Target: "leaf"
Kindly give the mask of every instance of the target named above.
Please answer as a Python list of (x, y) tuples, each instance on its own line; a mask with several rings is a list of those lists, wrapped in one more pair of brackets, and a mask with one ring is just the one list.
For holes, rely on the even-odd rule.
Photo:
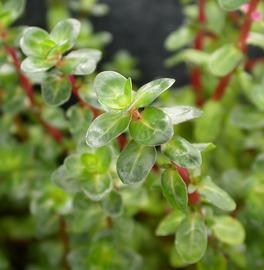
[(248, 0), (218, 0), (219, 5), (224, 9), (228, 11), (232, 11), (240, 8), (243, 4), (247, 3)]
[(177, 228), (183, 219), (184, 219), (185, 216), (186, 215), (181, 212), (177, 210), (176, 210), (167, 215), (166, 217), (162, 219), (158, 226), (156, 230), (156, 235), (159, 236), (164, 236), (168, 235), (173, 234), (175, 233)]
[(169, 51), (174, 51), (179, 49), (186, 45), (192, 41), (194, 37), (194, 35), (190, 29), (189, 27), (184, 26), (173, 32), (169, 35), (165, 41), (165, 48)]
[(117, 161), (117, 172), (121, 180), (125, 184), (134, 184), (143, 181), (147, 176), (155, 163), (156, 159), (156, 152), (155, 147), (147, 146), (138, 144), (132, 140), (120, 154)]
[(135, 108), (145, 107), (145, 106), (149, 105), (160, 95), (168, 89), (173, 85), (175, 81), (174, 79), (167, 78), (163, 78), (161, 79), (155, 80), (148, 83), (142, 86), (136, 93), (134, 99), (132, 103)]
[(229, 216), (220, 216), (214, 218), (214, 223), (212, 227), (212, 230), (215, 236), (221, 241), (227, 244), (232, 245), (238, 245), (243, 243), (245, 239), (245, 232), (243, 227), (239, 221)]
[(167, 201), (175, 208), (184, 211), (186, 211), (188, 202), (188, 198), (187, 189), (186, 185), (175, 169), (166, 169), (163, 173), (161, 177), (161, 186), (163, 194)]
[(225, 211), (231, 211), (235, 210), (236, 206), (236, 205), (233, 199), (223, 190), (215, 184), (213, 183), (209, 177), (207, 177), (206, 179), (199, 184), (198, 189), (199, 192), (204, 199), (213, 205)]
[(4, 1), (4, 3), (0, 3), (0, 12), (1, 24), (5, 25), (9, 25), (21, 16), (24, 11), (26, 3), (26, 0), (7, 0), (9, 1)]
[(174, 137), (174, 138), (167, 143), (163, 145), (162, 146), (162, 152), (171, 160), (182, 167), (192, 169), (194, 169), (201, 166), (202, 162), (202, 157), (200, 152), (199, 149), (181, 137), (177, 136)]
[(106, 214), (110, 216), (115, 217), (121, 214), (123, 205), (122, 199), (121, 195), (117, 192), (116, 191), (112, 191), (106, 196), (104, 198), (101, 202), (101, 205)]
[(216, 145), (212, 143), (194, 143), (196, 144), (191, 144), (201, 152), (208, 152), (215, 149), (216, 147)]
[(54, 28), (52, 30), (50, 36), (55, 43), (60, 46), (61, 46), (61, 53), (62, 53), (72, 48), (80, 32), (81, 25), (79, 21), (75, 19), (67, 19), (65, 20), (60, 22), (56, 24)]
[(101, 58), (101, 53), (99, 50), (87, 49), (78, 49), (80, 50), (70, 52), (70, 53), (63, 58), (62, 63), (63, 64), (59, 65), (59, 69), (64, 73), (68, 74), (81, 75), (88, 75), (94, 72), (96, 68), (98, 62)]
[(207, 248), (207, 232), (206, 227), (204, 223), (198, 215), (192, 215), (183, 220), (177, 229), (175, 242), (176, 250), (180, 256), (186, 263), (190, 264), (195, 263), (201, 259), (205, 253)]
[(201, 142), (207, 142), (214, 141), (218, 136), (220, 132), (222, 127), (221, 125), (223, 120), (224, 114), (224, 110), (222, 104), (218, 102), (212, 101), (210, 101), (205, 104), (203, 116), (195, 121), (195, 131), (194, 131), (196, 139)]
[(171, 118), (173, 125), (174, 125), (187, 121), (200, 117), (203, 113), (202, 111), (193, 107), (189, 106), (177, 106), (173, 107), (167, 107), (159, 108), (164, 112)]
[(88, 129), (86, 136), (86, 142), (89, 146), (94, 147), (99, 147), (107, 144), (112, 140), (117, 137), (124, 132), (127, 128), (129, 124), (131, 118), (129, 114), (126, 114), (122, 112), (108, 112), (110, 113), (105, 113), (96, 118), (91, 124)]
[(170, 255), (170, 262), (171, 266), (178, 268), (182, 268), (188, 266), (188, 263), (184, 261), (182, 257), (178, 254), (177, 250), (173, 247), (171, 250)]
[(58, 106), (64, 103), (70, 98), (71, 94), (71, 84), (69, 80), (65, 78), (55, 74), (49, 74), (44, 80), (41, 86), (42, 86), (42, 95), (44, 99), (45, 102), (49, 105), (54, 106)]
[(34, 57), (39, 58), (44, 58), (47, 56), (49, 52), (56, 44), (51, 38), (49, 34), (44, 30), (40, 28), (36, 27), (30, 27), (25, 30), (25, 31), (20, 41), (20, 46), (22, 50), (25, 55)]
[(103, 199), (111, 190), (112, 189), (112, 185), (111, 176), (108, 174), (95, 174), (93, 175), (87, 175), (79, 179), (78, 178), (78, 182), (82, 191), (87, 197), (93, 201), (99, 201)]
[(127, 79), (118, 73), (111, 71), (106, 71), (98, 74), (95, 79), (94, 84), (94, 89), (96, 92), (99, 102), (103, 105), (111, 109), (116, 110), (120, 110), (124, 109), (130, 105), (132, 97), (132, 88), (131, 81), (129, 85), (127, 83)]
[(56, 59), (50, 60), (48, 60), (40, 58), (30, 57), (28, 57), (22, 61), (21, 66), (22, 71), (26, 73), (30, 73), (41, 72), (46, 71), (55, 65), (57, 61)]
[(147, 107), (143, 112), (140, 119), (132, 119), (129, 128), (129, 132), (132, 138), (137, 142), (141, 144), (148, 145), (159, 145), (164, 143), (168, 141), (173, 135), (173, 127), (170, 118), (165, 113), (158, 109), (153, 107)]
[(243, 58), (243, 55), (241, 51), (233, 45), (228, 44), (218, 49), (210, 56), (209, 63), (209, 68), (213, 75), (218, 76), (224, 76), (228, 74), (235, 69), (235, 68)]
[(231, 111), (230, 116), (230, 122), (235, 126), (244, 129), (249, 130), (256, 129), (260, 129), (264, 127), (264, 112), (257, 111), (253, 108), (249, 106), (242, 105), (238, 106), (237, 106)]

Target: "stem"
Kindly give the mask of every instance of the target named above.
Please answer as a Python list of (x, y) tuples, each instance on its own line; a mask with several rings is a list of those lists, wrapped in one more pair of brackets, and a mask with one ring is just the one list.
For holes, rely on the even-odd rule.
[(63, 260), (63, 269), (66, 270), (70, 270), (70, 267), (67, 260), (67, 256), (69, 251), (69, 240), (67, 232), (67, 226), (66, 221), (62, 218), (64, 217), (60, 217), (60, 227), (59, 229), (61, 241), (62, 241), (64, 249)]
[[(36, 101), (34, 95), (34, 89), (31, 83), (28, 79), (22, 72), (20, 67), (21, 65), (20, 59), (18, 58), (17, 53), (15, 48), (7, 46), (5, 46), (5, 49), (7, 53), (11, 58), (13, 62), (13, 64), (18, 74), (21, 86), (25, 93), (28, 98), (29, 98), (31, 107), (35, 108), (39, 108), (39, 104)], [(57, 142), (61, 142), (63, 138), (63, 134), (57, 129), (48, 124), (45, 120), (42, 119), (41, 115), (37, 112), (35, 112), (35, 115), (40, 122), (44, 128)]]
[[(240, 33), (239, 39), (237, 43), (237, 47), (241, 50), (243, 54), (247, 54), (247, 44), (246, 44), (248, 36), (250, 32), (251, 26), (253, 21), (252, 18), (252, 14), (256, 9), (260, 1), (261, 0), (251, 0), (249, 4), (249, 7), (244, 20)], [(221, 78), (217, 85), (213, 95), (213, 99), (218, 102), (223, 96), (231, 79), (234, 72), (234, 70), (227, 75)]]
[[(195, 67), (191, 72), (191, 83), (195, 91), (196, 95), (196, 105), (200, 107), (203, 105), (204, 101), (202, 86), (202, 75), (201, 70), (197, 67)], [(206, 18), (205, 9), (206, 0), (199, 0), (199, 8), (198, 21), (200, 25), (200, 28), (203, 28), (203, 26), (206, 22)], [(194, 48), (197, 50), (203, 50), (203, 44), (204, 38), (203, 29), (199, 29), (195, 38), (194, 43)]]

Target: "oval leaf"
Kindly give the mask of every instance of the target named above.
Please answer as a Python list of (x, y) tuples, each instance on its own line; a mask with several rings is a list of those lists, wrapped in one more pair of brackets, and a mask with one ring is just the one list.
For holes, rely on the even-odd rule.
[(209, 177), (202, 181), (198, 188), (198, 190), (203, 198), (208, 202), (217, 207), (225, 211), (231, 211), (235, 210), (236, 206), (236, 205), (233, 199), (223, 190), (211, 181)]
[(167, 78), (163, 78), (161, 79), (155, 80), (148, 83), (143, 86), (136, 92), (135, 97), (133, 102), (133, 106), (137, 108), (144, 107), (150, 104), (160, 95), (168, 89), (173, 85), (175, 81), (174, 79)]
[(198, 167), (201, 166), (202, 162), (202, 158), (201, 153), (198, 148), (193, 145), (186, 140), (178, 136), (176, 136), (166, 144), (162, 145), (162, 152), (171, 160), (182, 167), (187, 168), (193, 169)]
[(103, 209), (106, 213), (108, 215), (114, 217), (118, 216), (122, 211), (122, 204), (123, 204), (121, 195), (117, 192), (116, 191), (112, 191), (102, 200), (101, 205)]
[(132, 140), (125, 148), (121, 153), (117, 161), (117, 172), (122, 182), (126, 184), (134, 184), (143, 181), (147, 176), (155, 163), (156, 159), (156, 152), (155, 147), (147, 146), (138, 144)]
[(243, 227), (239, 221), (229, 216), (221, 216), (219, 217), (215, 217), (214, 220), (214, 224), (212, 227), (213, 232), (216, 237), (221, 241), (227, 244), (232, 245), (238, 245), (243, 243), (245, 238), (245, 232)]
[(110, 113), (105, 113), (96, 118), (91, 124), (88, 129), (86, 136), (86, 142), (89, 146), (94, 147), (99, 147), (105, 145), (118, 136), (126, 130), (129, 124), (130, 120), (130, 115), (122, 113), (123, 112), (108, 112)]
[(207, 246), (207, 232), (206, 227), (204, 223), (200, 218), (200, 217), (196, 215), (192, 215), (182, 221), (177, 230), (176, 235), (175, 243), (176, 249), (178, 253), (186, 263), (192, 264), (198, 261), (202, 258), (205, 253)]
[(243, 56), (242, 52), (237, 48), (233, 45), (226, 45), (218, 49), (210, 56), (209, 63), (209, 68), (213, 75), (218, 76), (224, 76), (230, 73), (238, 65), (241, 60)]
[(49, 74), (45, 79), (42, 84), (42, 95), (44, 99), (45, 102), (49, 105), (54, 106), (58, 106), (64, 103), (70, 98), (71, 94), (71, 84), (69, 80), (55, 74)]
[(94, 89), (96, 92), (99, 102), (103, 105), (111, 109), (117, 110), (121, 110), (129, 106), (131, 102), (132, 94), (132, 85), (129, 83), (128, 85), (128, 80), (120, 74), (116, 72), (110, 71), (106, 71), (98, 74), (95, 79), (94, 84)]
[(151, 107), (145, 109), (141, 115), (141, 118), (139, 119), (132, 120), (129, 127), (129, 131), (132, 138), (137, 142), (141, 144), (150, 145), (159, 145), (164, 143), (168, 141), (173, 135), (173, 127), (169, 116), (160, 110), (156, 108)]
[(176, 169), (168, 169), (163, 172), (161, 179), (161, 185), (162, 191), (164, 196), (171, 205), (175, 208), (181, 210), (186, 211), (188, 202), (188, 198), (187, 189), (186, 185), (180, 176), (177, 172)]
[(224, 9), (228, 11), (232, 11), (240, 8), (241, 6), (242, 5), (249, 1), (247, 0), (218, 0), (220, 6)]

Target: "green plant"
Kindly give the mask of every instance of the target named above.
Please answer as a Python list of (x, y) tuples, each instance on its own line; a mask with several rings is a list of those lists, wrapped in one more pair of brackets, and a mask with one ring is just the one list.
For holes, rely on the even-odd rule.
[[(25, 2), (21, 0), (1, 0), (0, 5), (0, 86), (1, 118), (0, 152), (1, 202), (7, 202), (8, 215), (4, 215), (0, 222), (0, 247), (21, 244), (30, 260), (19, 269), (92, 269), (168, 269), (180, 267), (191, 269), (262, 269), (263, 263), (261, 216), (263, 180), (263, 142), (261, 129), (263, 124), (262, 76), (263, 62), (247, 60), (247, 43), (263, 47), (263, 25), (259, 20), (263, 5), (256, 10), (259, 0), (252, 0), (240, 12), (234, 11), (247, 1), (210, 1), (200, 0), (198, 6), (185, 1), (186, 24), (166, 39), (166, 47), (173, 51), (189, 45), (195, 48), (184, 48), (166, 61), (169, 66), (185, 61), (191, 69), (191, 85), (184, 87), (185, 91), (166, 91), (174, 85), (174, 79), (166, 78), (156, 79), (138, 88), (133, 85), (129, 75), (138, 76), (132, 59), (120, 54), (110, 66), (116, 71), (105, 71), (95, 74), (104, 42), (94, 43), (93, 49), (86, 47), (96, 34), (81, 30), (81, 23), (76, 19), (69, 18), (69, 13), (63, 9), (63, 0), (52, 5), (49, 21), (52, 27), (50, 33), (37, 27), (11, 27), (12, 23), (22, 14)], [(82, 14), (96, 10), (96, 1), (70, 1), (70, 8)], [(7, 248), (0, 252), (0, 269), (13, 269), (15, 263), (9, 260), (11, 251)], [(231, 11), (229, 20), (225, 21), (226, 13), (223, 8)], [(69, 101), (72, 94), (77, 101), (73, 106)], [(239, 99), (241, 94), (240, 88), (247, 99)], [(245, 245), (244, 225), (248, 236)], [(242, 21), (242, 26), (239, 35), (237, 27)], [(192, 105), (203, 107), (204, 113)], [(249, 35), (251, 24), (255, 32)], [(63, 20), (57, 23), (56, 14)], [(26, 56), (21, 63), (22, 53)]]

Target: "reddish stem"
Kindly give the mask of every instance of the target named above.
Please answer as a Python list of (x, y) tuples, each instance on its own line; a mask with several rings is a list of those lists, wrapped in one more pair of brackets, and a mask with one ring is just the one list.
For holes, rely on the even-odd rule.
[(69, 250), (69, 241), (68, 237), (66, 221), (62, 218), (64, 217), (60, 217), (60, 229), (59, 229), (61, 241), (62, 241), (64, 249), (63, 260), (63, 269), (66, 270), (70, 270), (70, 267), (68, 263), (67, 258)]
[[(241, 29), (239, 39), (237, 43), (238, 48), (245, 54), (246, 54), (247, 50), (247, 43), (246, 45), (247, 40), (253, 20), (252, 19), (252, 13), (255, 11), (260, 0), (251, 0), (249, 4), (249, 7), (245, 17), (245, 19)], [(223, 96), (231, 79), (234, 72), (234, 70), (227, 75), (221, 78), (217, 85), (213, 95), (213, 99), (217, 101), (219, 101)]]
[[(20, 60), (17, 55), (16, 49), (12, 47), (5, 46), (5, 49), (8, 54), (11, 58), (13, 62), (13, 64), (16, 70), (19, 77), (20, 83), (22, 87), (22, 88), (29, 99), (30, 101), (31, 106), (36, 108), (40, 106), (39, 105), (36, 101), (34, 95), (34, 89), (32, 85), (25, 75), (22, 73), (21, 68), (20, 69), (21, 64)], [(36, 115), (38, 119), (42, 125), (53, 138), (58, 142), (60, 142), (63, 138), (63, 134), (57, 129), (48, 124), (47, 122), (43, 120), (41, 116), (37, 112)]]
[[(196, 67), (192, 69), (191, 76), (191, 83), (195, 91), (196, 95), (196, 105), (200, 107), (203, 105), (204, 101), (202, 86), (202, 74), (200, 69)], [(206, 20), (205, 8), (206, 0), (199, 0), (199, 8), (198, 21), (200, 25), (201, 28), (205, 24)], [(203, 45), (204, 37), (203, 30), (204, 29), (199, 29), (195, 38), (194, 43), (194, 48), (197, 50), (203, 50)]]

